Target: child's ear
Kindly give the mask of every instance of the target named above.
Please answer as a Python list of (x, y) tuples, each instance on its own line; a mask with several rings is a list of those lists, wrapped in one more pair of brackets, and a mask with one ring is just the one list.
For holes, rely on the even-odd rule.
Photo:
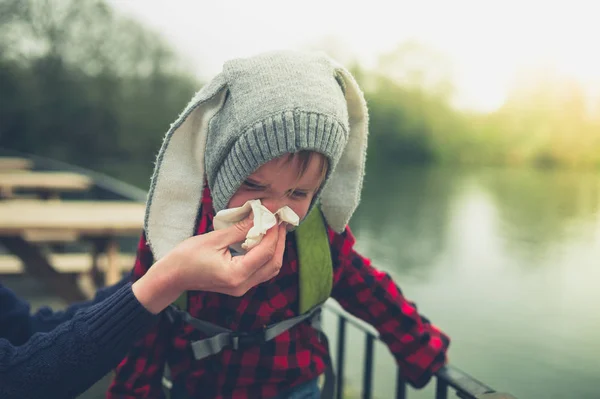
[(148, 196), (144, 226), (147, 240), (152, 250), (155, 260), (159, 260), (178, 244), (194, 234), (196, 220), (202, 197), (205, 171), (205, 152), (209, 123), (212, 117), (221, 110), (228, 92), (224, 77), (219, 75), (197, 93), (166, 134), (157, 158)]

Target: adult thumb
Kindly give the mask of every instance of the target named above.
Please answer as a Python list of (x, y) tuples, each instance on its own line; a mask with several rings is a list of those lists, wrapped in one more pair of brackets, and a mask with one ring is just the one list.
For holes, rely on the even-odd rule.
[(244, 241), (249, 231), (252, 227), (254, 223), (253, 221), (252, 214), (244, 219), (230, 226), (225, 229), (221, 230), (225, 236), (225, 244), (229, 245), (243, 241)]

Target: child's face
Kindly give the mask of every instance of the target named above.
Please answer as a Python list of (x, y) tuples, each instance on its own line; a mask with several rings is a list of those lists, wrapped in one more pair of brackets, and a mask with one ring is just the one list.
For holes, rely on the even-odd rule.
[(323, 154), (315, 153), (308, 161), (305, 171), (301, 174), (302, 164), (299, 157), (286, 155), (272, 160), (263, 165), (250, 175), (233, 196), (228, 204), (228, 208), (240, 207), (249, 200), (260, 199), (262, 203), (269, 211), (274, 212), (285, 206), (289, 206), (301, 219), (305, 217), (315, 194), (319, 189), (324, 176), (323, 169), (325, 160)]

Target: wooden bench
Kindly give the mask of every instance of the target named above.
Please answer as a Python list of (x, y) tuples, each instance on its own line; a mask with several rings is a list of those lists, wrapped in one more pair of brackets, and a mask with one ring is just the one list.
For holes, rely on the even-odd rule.
[(48, 244), (56, 244), (73, 243), (78, 241), (80, 237), (76, 232), (68, 231), (49, 231), (30, 230), (23, 232), (22, 237), (29, 242), (39, 244), (45, 243)]
[(25, 170), (29, 169), (33, 167), (33, 163), (30, 159), (15, 157), (0, 157), (0, 171), (8, 171)]
[(14, 196), (14, 192), (18, 190), (26, 190), (36, 192), (43, 198), (59, 198), (59, 193), (70, 191), (84, 191), (88, 189), (93, 185), (93, 181), (90, 177), (81, 174), (69, 172), (59, 172), (41, 171), (35, 172), (11, 171), (7, 171), (0, 169), (0, 194), (5, 198), (10, 198)]
[[(67, 253), (65, 254), (52, 254), (49, 256), (50, 262), (55, 269), (61, 273), (76, 274), (86, 273), (92, 271), (93, 261), (92, 254), (80, 253)], [(0, 257), (0, 274), (19, 274), (25, 271), (24, 267), (21, 261), (18, 257), (8, 254), (2, 254)], [(135, 255), (120, 253), (118, 256), (118, 264), (121, 271), (127, 271), (133, 268), (135, 260)], [(107, 260), (105, 254), (100, 254), (98, 260), (98, 268), (104, 273), (107, 268)]]
[[(1, 200), (0, 205), (0, 244), (5, 247), (8, 253), (16, 255), (26, 267), (27, 275), (39, 279), (53, 289), (56, 294), (68, 302), (78, 301), (87, 298), (87, 294), (73, 284), (82, 277), (93, 281), (95, 286), (112, 285), (120, 280), (123, 270), (131, 270), (134, 264), (133, 259), (123, 264), (119, 248), (118, 237), (134, 237), (138, 240), (142, 231), (145, 212), (145, 203), (128, 201), (73, 201), (51, 200), (47, 201), (17, 200)], [(48, 258), (38, 241), (53, 240), (59, 236), (65, 240), (74, 237), (93, 245), (93, 249), (82, 265), (83, 273), (65, 273), (60, 269), (64, 264), (55, 266), (54, 261), (59, 259)], [(103, 254), (107, 265), (103, 273), (99, 269), (91, 269), (92, 259), (91, 252)], [(31, 241), (25, 238), (31, 238), (32, 232), (36, 232), (38, 238)], [(53, 254), (63, 253), (52, 251)]]

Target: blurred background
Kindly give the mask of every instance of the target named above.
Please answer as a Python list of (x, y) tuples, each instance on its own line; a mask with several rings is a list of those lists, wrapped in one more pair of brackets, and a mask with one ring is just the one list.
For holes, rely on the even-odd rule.
[[(200, 2), (177, 0), (0, 0), (0, 148), (46, 157), (101, 172), (147, 191), (154, 160), (166, 131), (196, 91), (218, 71), (225, 60), (280, 48), (323, 50), (351, 69), (365, 92), (371, 114), (367, 172), (362, 202), (351, 222), (361, 252), (394, 276), (406, 296), (418, 304), (420, 310), (453, 338), (450, 361), (494, 388), (522, 398), (599, 398), (600, 316), (600, 54), (595, 50), (600, 33), (593, 2), (557, 0), (553, 2), (507, 0), (391, 2), (379, 0), (353, 4), (336, 0), (307, 0), (295, 3), (265, 0)], [(385, 347), (376, 352), (375, 397), (393, 397), (395, 366)], [(361, 380), (360, 351), (348, 369), (350, 387), (354, 378)], [(409, 393), (414, 397), (431, 397), (431, 390)]]

